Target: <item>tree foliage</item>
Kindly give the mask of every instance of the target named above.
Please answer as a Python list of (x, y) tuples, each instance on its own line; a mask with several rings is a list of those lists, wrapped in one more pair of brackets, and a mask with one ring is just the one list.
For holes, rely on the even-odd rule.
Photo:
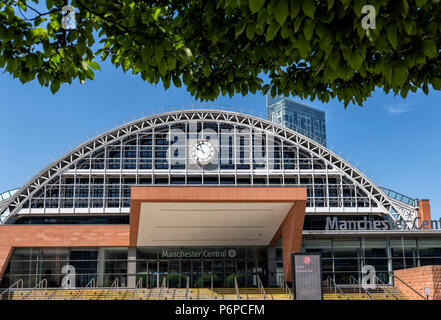
[[(77, 78), (82, 82), (94, 78), (94, 71), (99, 69), (99, 61), (110, 59), (115, 66), (138, 75), (149, 83), (156, 84), (161, 81), (166, 89), (172, 83), (179, 88), (183, 83), (189, 92), (200, 100), (213, 100), (219, 96), (260, 92), (265, 93), (291, 95), (326, 102), (332, 98), (360, 104), (378, 87), (387, 92), (391, 91), (404, 97), (420, 88), (427, 94), (430, 86), (437, 90), (441, 90), (441, 68), (440, 61), (441, 5), (438, 0), (187, 0), (136, 1), (132, 0), (96, 0), (92, 1), (72, 0), (70, 4), (76, 9), (76, 29), (64, 30), (62, 26), (64, 0), (29, 1), (23, 0), (10, 1), (0, 0), (0, 67), (24, 83), (35, 79), (55, 93), (62, 83), (70, 83)], [(362, 26), (362, 7), (368, 3), (376, 8), (376, 29), (365, 30)]]

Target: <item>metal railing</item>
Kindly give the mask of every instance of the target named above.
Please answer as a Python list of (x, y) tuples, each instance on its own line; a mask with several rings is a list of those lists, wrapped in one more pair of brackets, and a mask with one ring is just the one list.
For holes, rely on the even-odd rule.
[(329, 276), (327, 277), (328, 287), (332, 288), (331, 287), (331, 284), (333, 284), (334, 288), (334, 293), (336, 294), (338, 289), (340, 294), (342, 294), (345, 298), (345, 300), (349, 300), (348, 296), (344, 293), (344, 292), (336, 283), (331, 276)]
[(280, 276), (279, 279), (279, 285), (282, 290), (283, 288), (283, 292), (286, 294), (290, 294), (292, 298), (294, 298), (293, 293), (291, 291), (290, 287), (284, 280), (283, 276)]
[(26, 294), (21, 297), (21, 300), (25, 300), (25, 298), (32, 294), (30, 293), (34, 293), (39, 289), (46, 289), (47, 287), (47, 279), (43, 279), (37, 283), (35, 287), (29, 290)]
[(107, 291), (102, 300), (106, 300), (108, 296), (113, 288), (118, 288), (119, 286), (119, 278), (115, 278), (115, 279)]
[(259, 276), (260, 275), (256, 275), (257, 279), (257, 281), (259, 292), (262, 296), (263, 295), (264, 300), (266, 300), (266, 293), (262, 282)]
[(61, 290), (66, 289), (62, 286), (61, 285), (58, 289), (54, 290), (53, 294), (48, 297), (48, 300), (52, 300), (57, 294)]
[(400, 300), (400, 299), (399, 295), (396, 294), (390, 289), (389, 288), (390, 285), (389, 285), (385, 283), (379, 278), (376, 276), (374, 276), (376, 280), (376, 281), (381, 283), (383, 288), (387, 290), (390, 294), (398, 300)]
[(13, 290), (14, 289), (23, 289), (23, 279), (20, 279), (15, 282), (7, 289), (0, 294), (0, 300), (3, 300), (4, 296), (4, 294), (8, 293), (8, 300), (10, 300), (11, 293)]
[(361, 285), (360, 284), (359, 282), (354, 276), (350, 275), (350, 282), (352, 286), (352, 281), (353, 279), (355, 283), (356, 283), (359, 290), (360, 295), (361, 293), (361, 289), (363, 289), (368, 296), (369, 296), (371, 300), (374, 300), (374, 298), (372, 294), (365, 288)]
[(163, 292), (165, 288), (166, 290), (166, 279), (167, 281), (166, 277), (164, 277), (162, 282), (161, 284), (160, 291), (158, 295), (157, 300), (162, 300), (163, 298)]
[(139, 288), (142, 288), (143, 278), (141, 278), (143, 277), (139, 278), (136, 284), (133, 292), (131, 296), (130, 300), (134, 300), (135, 296), (137, 297), (136, 293)]
[(79, 300), (85, 291), (89, 287), (96, 287), (96, 282), (95, 278), (92, 278), (81, 291), (79, 295), (75, 298), (75, 300)]
[(394, 280), (395, 278), (397, 279), (410, 289), (420, 297), (424, 300), (428, 300), (428, 297), (425, 297), (425, 296), (421, 294), (407, 283), (403, 280), (397, 276), (395, 275), (393, 275)]
[(213, 300), (214, 297), (214, 278), (212, 274), (211, 276), (211, 296)]
[(237, 277), (234, 277), (234, 283), (235, 289), (237, 300), (240, 300), (240, 298), (241, 300), (239, 291), (238, 286)]
[(185, 299), (186, 300), (188, 300), (189, 286), (190, 279), (191, 278), (187, 277), (186, 284)]

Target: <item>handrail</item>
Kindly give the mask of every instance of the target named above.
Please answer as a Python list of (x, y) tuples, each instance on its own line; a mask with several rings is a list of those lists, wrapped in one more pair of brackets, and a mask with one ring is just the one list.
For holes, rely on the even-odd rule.
[(0, 300), (4, 299), (3, 298), (3, 296), (7, 291), (8, 293), (8, 300), (10, 300), (10, 294), (13, 288), (16, 287), (18, 288), (16, 289), (23, 289), (23, 279), (20, 279), (15, 282), (7, 289), (0, 294)]
[(47, 279), (43, 278), (45, 279), (43, 279), (37, 283), (35, 287), (29, 290), (26, 294), (21, 297), (21, 300), (23, 300), (29, 295), (35, 291), (35, 289), (38, 289), (47, 288)]
[(262, 293), (265, 301), (266, 299), (266, 293), (262, 282), (258, 274), (256, 275), (257, 277), (257, 282), (260, 293), (261, 295)]
[(393, 277), (398, 279), (399, 280), (414, 292), (418, 295), (425, 300), (427, 300), (427, 297), (425, 297), (417, 291), (403, 280), (394, 274)]
[(137, 282), (135, 286), (134, 290), (131, 296), (130, 300), (133, 300), (136, 292), (139, 288), (142, 288), (143, 279), (144, 278), (140, 277)]
[(377, 281), (379, 281), (382, 285), (383, 283), (384, 288), (387, 289), (388, 292), (398, 300), (400, 300), (400, 297), (392, 292), (393, 291), (389, 289), (387, 284), (386, 284), (379, 278), (375, 275), (374, 277), (375, 277)]
[(161, 300), (162, 299), (163, 291), (166, 287), (166, 277), (164, 277), (162, 282), (161, 285), (160, 291), (158, 295), (157, 300)]
[(289, 285), (284, 281), (283, 277), (282, 275), (279, 279), (280, 284), (280, 288), (282, 288), (283, 289), (285, 294), (287, 293), (291, 295), (292, 297), (293, 298), (294, 298), (293, 293), (292, 293)]
[(365, 288), (361, 285), (360, 284), (359, 282), (354, 276), (350, 275), (350, 279), (352, 279), (357, 283), (359, 288), (359, 292), (361, 293), (361, 289), (363, 289), (367, 294), (370, 298), (372, 300), (374, 300), (374, 298), (372, 294)]
[(349, 300), (348, 296), (344, 293), (344, 292), (336, 283), (331, 276), (329, 276), (327, 277), (328, 283), (330, 282), (334, 284), (334, 291), (336, 294), (337, 288), (341, 294), (345, 297), (345, 300)]
[(92, 278), (81, 291), (79, 295), (75, 298), (75, 300), (79, 300), (80, 298), (88, 287), (96, 287), (96, 282), (95, 278)]
[(238, 287), (237, 278), (238, 277), (234, 277), (234, 282), (235, 288), (237, 299), (238, 300), (240, 300), (240, 295)]
[(214, 279), (212, 274), (211, 277), (211, 296), (213, 300), (214, 294)]
[(187, 276), (186, 284), (185, 299), (186, 300), (188, 300), (189, 286), (189, 282), (190, 278)]
[(113, 287), (118, 288), (119, 286), (119, 279), (117, 276), (107, 291), (105, 295), (102, 300), (105, 300), (111, 291)]
[(57, 295), (58, 292), (61, 292), (59, 291), (65, 288), (62, 286), (61, 285), (58, 289), (54, 290), (53, 294), (49, 297), (48, 296), (48, 300), (50, 300)]

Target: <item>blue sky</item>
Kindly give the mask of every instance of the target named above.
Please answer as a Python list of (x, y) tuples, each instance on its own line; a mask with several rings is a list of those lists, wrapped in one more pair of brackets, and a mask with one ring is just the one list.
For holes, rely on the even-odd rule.
[[(161, 85), (155, 86), (144, 83), (138, 76), (117, 70), (109, 64), (103, 64), (101, 72), (96, 72), (95, 79), (82, 85), (77, 81), (70, 85), (64, 85), (57, 94), (52, 95), (48, 88), (41, 88), (37, 81), (23, 85), (6, 74), (0, 74), (0, 136), (2, 142), (0, 146), (0, 192), (21, 186), (45, 166), (80, 143), (87, 136), (93, 136), (116, 121), (131, 120), (136, 114), (150, 113), (153, 108), (171, 105), (199, 105), (184, 88), (171, 88), (165, 91)], [(347, 109), (338, 100), (327, 103), (301, 101), (326, 112), (328, 147), (341, 155), (380, 185), (415, 198), (431, 199), (432, 218), (441, 218), (441, 133), (441, 92), (431, 91), (428, 97), (421, 92), (410, 95), (405, 99), (378, 91), (362, 107), (349, 105)], [(243, 96), (239, 95), (232, 98), (222, 97), (209, 104), (230, 105), (242, 109), (265, 113), (265, 97), (259, 94)]]

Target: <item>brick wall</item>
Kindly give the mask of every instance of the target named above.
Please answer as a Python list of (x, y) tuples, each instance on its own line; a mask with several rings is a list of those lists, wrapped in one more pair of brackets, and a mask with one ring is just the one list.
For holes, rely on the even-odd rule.
[(103, 247), (108, 246), (125, 247), (129, 246), (129, 225), (52, 225), (48, 226), (42, 225), (2, 225), (0, 228), (0, 280), (5, 269), (10, 256), (15, 247)]
[[(412, 268), (397, 270), (394, 271), (394, 274), (404, 281), (419, 293), (425, 297), (425, 288), (430, 288), (429, 300), (441, 300), (441, 266), (437, 265), (430, 265), (432, 266), (427, 266)], [(397, 279), (394, 279), (394, 285), (410, 298), (416, 300), (422, 300), (422, 298), (407, 286)]]

